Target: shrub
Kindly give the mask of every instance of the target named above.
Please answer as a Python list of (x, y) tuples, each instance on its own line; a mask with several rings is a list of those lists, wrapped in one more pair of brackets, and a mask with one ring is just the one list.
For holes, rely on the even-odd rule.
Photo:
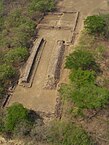
[(93, 144), (90, 139), (86, 132), (80, 127), (79, 127), (76, 125), (72, 123), (56, 122), (51, 125), (48, 135), (49, 133), (48, 137), (48, 141), (54, 143), (52, 144), (61, 145), (93, 145)]
[(30, 6), (30, 10), (35, 11), (39, 11), (44, 12), (53, 11), (55, 7), (55, 3), (54, 0), (33, 0)]
[(103, 107), (108, 103), (109, 97), (109, 91), (107, 89), (99, 87), (93, 84), (88, 84), (83, 86), (79, 87), (81, 88), (76, 87), (78, 88), (74, 88), (71, 86), (67, 85), (63, 85), (60, 90), (60, 91), (62, 98), (66, 99), (70, 99), (76, 106), (77, 107), (81, 109), (95, 109)]
[(25, 122), (29, 120), (28, 115), (28, 110), (27, 109), (23, 107), (23, 105), (15, 103), (16, 104), (14, 104), (11, 106), (7, 108), (5, 117), (4, 118), (4, 128), (6, 132), (13, 132), (15, 128), (20, 122), (24, 121)]
[(97, 71), (98, 69), (98, 65), (97, 65), (93, 56), (91, 53), (85, 50), (79, 50), (75, 51), (68, 56), (67, 55), (65, 67), (69, 69), (76, 69), (89, 70), (93, 70)]
[(4, 81), (3, 82), (11, 78), (15, 75), (15, 71), (14, 68), (6, 64), (2, 64), (1, 66), (0, 64), (0, 81)]
[(94, 71), (84, 70), (86, 71), (79, 69), (78, 70), (74, 70), (73, 73), (72, 71), (69, 77), (71, 81), (79, 87), (90, 83), (94, 84), (95, 82), (95, 76), (96, 76)]
[(97, 15), (92, 15), (94, 16), (88, 16), (85, 20), (84, 22), (85, 28), (89, 33), (94, 34), (103, 34), (104, 33), (105, 25), (106, 25), (105, 21), (102, 17)]
[(80, 107), (78, 108), (94, 109), (102, 107), (108, 103), (109, 97), (109, 91), (108, 93), (107, 89), (98, 87), (98, 86), (92, 84), (84, 86), (79, 89), (79, 88), (74, 91), (71, 97), (73, 102), (77, 105), (76, 106)]
[(25, 60), (28, 56), (28, 52), (26, 48), (18, 48), (14, 49), (11, 49), (5, 56), (5, 58), (6, 62), (11, 63), (15, 63), (13, 64), (18, 63), (19, 63)]

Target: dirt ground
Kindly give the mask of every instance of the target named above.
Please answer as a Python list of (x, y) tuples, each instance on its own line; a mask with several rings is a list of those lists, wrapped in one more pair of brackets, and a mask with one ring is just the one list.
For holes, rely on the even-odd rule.
[[(55, 111), (56, 99), (58, 95), (58, 93), (57, 89), (55, 90), (49, 90), (43, 89), (44, 84), (47, 73), (47, 71), (49, 64), (51, 54), (54, 47), (58, 39), (59, 40), (63, 40), (66, 42), (70, 42), (73, 34), (72, 30), (74, 26), (75, 20), (75, 13), (74, 13), (70, 15), (65, 14), (60, 21), (60, 16), (56, 15), (55, 16), (51, 15), (45, 16), (46, 17), (42, 20), (41, 24), (47, 24), (51, 26), (53, 26), (60, 25), (65, 27), (69, 27), (70, 28), (66, 30), (62, 29), (56, 30), (58, 29), (50, 29), (40, 28), (38, 34), (39, 37), (43, 37), (46, 41), (46, 44), (43, 51), (39, 65), (34, 78), (33, 84), (31, 88), (28, 88), (17, 85), (15, 91), (9, 101), (9, 105), (10, 105), (15, 102), (17, 102), (21, 103), (26, 107), (33, 110), (53, 114)], [(75, 33), (79, 34), (82, 28), (83, 21), (86, 16), (104, 9), (105, 11), (107, 8), (107, 1), (105, 0), (90, 0), (92, 1), (86, 0), (63, 0), (59, 2), (58, 7), (58, 11), (66, 11), (64, 12), (73, 11), (79, 11), (80, 13), (78, 24)], [(68, 78), (68, 71), (62, 68), (60, 82), (66, 82)], [(71, 48), (73, 44), (72, 44), (68, 46), (70, 47), (66, 47), (65, 54), (66, 57), (71, 50)], [(65, 56), (63, 61), (64, 62), (65, 60)]]

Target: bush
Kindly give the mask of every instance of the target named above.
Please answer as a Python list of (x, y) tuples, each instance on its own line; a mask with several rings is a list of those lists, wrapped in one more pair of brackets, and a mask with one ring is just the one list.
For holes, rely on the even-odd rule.
[(72, 123), (56, 122), (51, 125), (48, 135), (49, 133), (48, 137), (48, 141), (54, 143), (52, 144), (61, 145), (93, 145), (93, 144), (90, 139), (86, 132), (80, 127), (78, 127), (74, 124)]
[(6, 132), (13, 132), (15, 128), (18, 124), (22, 122), (26, 122), (29, 121), (28, 114), (28, 110), (27, 109), (23, 107), (23, 105), (15, 103), (16, 104), (11, 105), (13, 106), (8, 107), (6, 111), (6, 115), (4, 117), (4, 128)]
[(103, 107), (107, 104), (108, 104), (109, 98), (109, 91), (107, 89), (99, 87), (93, 84), (88, 84), (83, 86), (82, 86), (79, 88), (72, 88), (72, 86), (64, 85), (61, 87), (60, 92), (62, 97), (66, 99), (70, 99), (76, 106), (77, 107), (80, 109), (95, 109)]
[(93, 70), (97, 71), (98, 69), (98, 65), (97, 65), (93, 56), (91, 53), (85, 50), (78, 50), (76, 51), (75, 51), (68, 56), (67, 55), (66, 61), (65, 68), (72, 69), (76, 69), (89, 70)]
[(75, 70), (72, 72), (71, 73), (69, 77), (71, 81), (75, 84), (76, 84), (77, 88), (78, 87), (91, 83), (94, 84), (95, 82), (95, 78), (96, 80), (95, 76), (96, 76), (94, 71), (90, 71), (86, 70), (85, 71), (80, 69), (76, 70)]
[(55, 7), (55, 3), (54, 0), (33, 0), (30, 6), (30, 10), (34, 11), (38, 11), (45, 12), (53, 11)]
[(105, 29), (105, 25), (106, 25), (105, 21), (102, 17), (97, 15), (92, 15), (94, 16), (88, 16), (85, 20), (84, 22), (85, 28), (89, 33), (94, 34), (103, 34)]
[(14, 68), (6, 64), (2, 64), (1, 66), (0, 64), (0, 81), (4, 81), (3, 82), (11, 78), (15, 75), (15, 71)]
[(19, 63), (25, 60), (28, 56), (28, 52), (26, 48), (15, 48), (17, 49), (12, 49), (9, 51), (8, 52), (5, 56), (5, 59), (7, 63), (15, 63), (13, 64), (18, 63)]
[(89, 85), (84, 86), (79, 89), (80, 88), (75, 89), (75, 90), (72, 95), (71, 98), (72, 100), (76, 105), (77, 106), (80, 108), (85, 109), (95, 109), (103, 107), (108, 103), (109, 97), (109, 91), (107, 89), (98, 87), (98, 86), (91, 84)]

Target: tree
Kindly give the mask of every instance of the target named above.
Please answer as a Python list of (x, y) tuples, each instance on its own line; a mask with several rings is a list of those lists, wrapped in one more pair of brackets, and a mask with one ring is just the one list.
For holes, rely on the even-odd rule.
[(4, 128), (6, 132), (13, 132), (15, 128), (17, 125), (18, 124), (23, 121), (29, 121), (28, 112), (28, 110), (27, 109), (23, 107), (23, 105), (15, 103), (16, 104), (14, 104), (11, 106), (7, 108), (5, 117), (4, 118)]
[(92, 15), (94, 16), (88, 16), (85, 20), (84, 22), (85, 28), (89, 33), (94, 34), (103, 34), (105, 29), (105, 25), (106, 25), (105, 21), (102, 16), (96, 15)]
[(67, 55), (65, 66), (65, 68), (72, 69), (76, 69), (89, 70), (93, 70), (97, 71), (98, 70), (98, 66), (97, 63), (96, 63), (94, 58), (92, 54), (89, 52), (85, 50), (78, 50), (76, 51), (75, 51), (68, 56)]

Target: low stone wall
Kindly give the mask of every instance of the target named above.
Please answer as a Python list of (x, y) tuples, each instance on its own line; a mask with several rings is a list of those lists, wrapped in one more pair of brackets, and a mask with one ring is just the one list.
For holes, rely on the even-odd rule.
[(57, 44), (53, 51), (51, 55), (51, 59), (49, 65), (47, 73), (47, 76), (46, 81), (44, 85), (44, 88), (49, 89), (55, 89), (59, 80), (60, 76), (60, 72), (62, 61), (64, 50), (65, 48), (64, 41), (60, 40), (57, 42)]
[(20, 78), (20, 83), (28, 83), (29, 79), (32, 69), (35, 59), (38, 53), (40, 47), (44, 40), (42, 39), (44, 38), (38, 38), (33, 47), (30, 55), (27, 61), (27, 62), (23, 76)]

